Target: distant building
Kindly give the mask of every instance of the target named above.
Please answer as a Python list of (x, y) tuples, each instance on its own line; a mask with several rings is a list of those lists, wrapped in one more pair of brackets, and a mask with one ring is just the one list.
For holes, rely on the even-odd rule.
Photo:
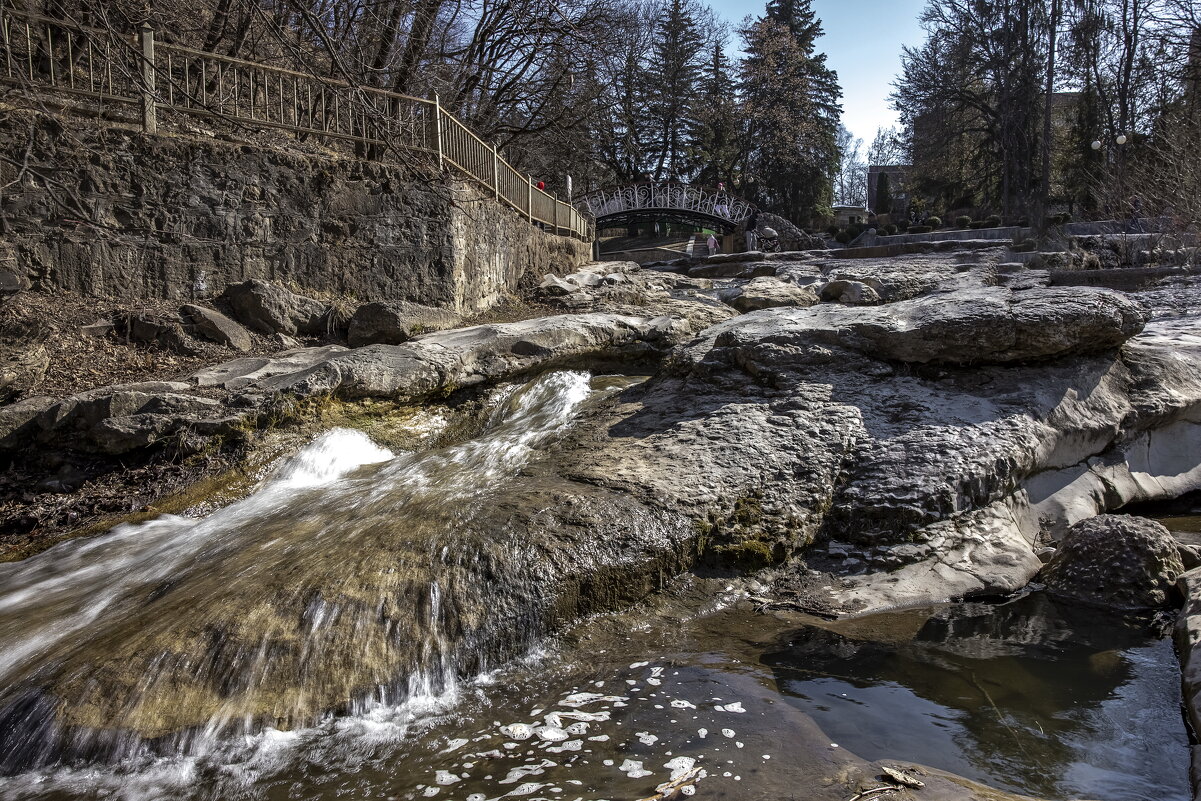
[(904, 216), (907, 212), (910, 199), (908, 187), (908, 178), (911, 169), (911, 165), (869, 165), (867, 174), (868, 206), (876, 213), (881, 213), (875, 208), (880, 174), (889, 174), (889, 188), (892, 199), (892, 205), (891, 214)]
[(832, 209), (835, 219), (835, 224), (843, 228), (856, 223), (866, 223), (868, 215), (868, 209), (864, 206), (838, 205), (834, 205)]

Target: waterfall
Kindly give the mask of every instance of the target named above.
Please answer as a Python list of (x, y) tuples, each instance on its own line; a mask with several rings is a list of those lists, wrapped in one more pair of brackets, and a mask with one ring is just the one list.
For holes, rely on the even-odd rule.
[(587, 373), (563, 371), (545, 375), (513, 391), (493, 413), (480, 437), (434, 451), (391, 453), (353, 429), (328, 430), (266, 478), (252, 495), (198, 520), (169, 515), (147, 523), (123, 525), (92, 539), (66, 542), (22, 562), (0, 565), (0, 768), (4, 773), (65, 760), (127, 759), (147, 753), (200, 753), (232, 735), (310, 725), (331, 711), (360, 714), (375, 705), (446, 696), (460, 681), (527, 649), (538, 637), (531, 575), (546, 570), (529, 544), (477, 522), (539, 449), (561, 435), (592, 391)]

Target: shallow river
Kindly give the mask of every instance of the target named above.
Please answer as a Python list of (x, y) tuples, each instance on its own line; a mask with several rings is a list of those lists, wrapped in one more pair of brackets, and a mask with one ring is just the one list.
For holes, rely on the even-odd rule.
[[(352, 713), (307, 728), (204, 740), (190, 756), (139, 760), (116, 767), (49, 767), (0, 779), (0, 799), (397, 799), (621, 801), (645, 798), (670, 777), (699, 769), (696, 797), (719, 799), (842, 798), (823, 778), (844, 754), (932, 766), (1002, 789), (1049, 799), (1091, 798), (1100, 801), (1171, 801), (1188, 798), (1188, 740), (1180, 710), (1179, 672), (1171, 646), (1150, 620), (1110, 616), (1061, 606), (1037, 594), (1000, 604), (956, 604), (892, 612), (834, 624), (800, 616), (759, 614), (735, 587), (719, 579), (686, 577), (642, 609), (590, 619), (515, 663), (470, 681), (432, 683), (399, 706), (369, 701)], [(199, 525), (177, 520), (71, 545), (11, 572), (25, 583), (8, 587), (8, 654), (0, 654), (0, 666), (20, 676), (20, 662), (38, 653), (54, 654), (59, 639), (86, 638), (91, 628), (123, 609), (125, 584), (158, 582), (184, 538), (204, 535)], [(265, 485), (277, 504), (281, 482), (337, 484), (344, 472), (325, 438)], [(392, 455), (358, 441), (354, 464), (379, 463)], [(111, 574), (71, 578), (85, 552)], [(253, 497), (224, 513), (254, 519), (267, 505)], [(34, 633), (19, 629), (21, 612), (56, 622)], [(474, 464), (471, 449), (459, 445), (455, 465)], [(109, 587), (99, 606), (87, 599), (96, 583)], [(58, 587), (53, 597), (33, 590)], [(581, 398), (579, 379), (568, 388)]]
[(640, 799), (684, 765), (704, 768), (697, 796), (722, 799), (804, 798), (813, 779), (810, 753), (845, 749), (867, 759), (888, 758), (945, 769), (992, 786), (1051, 799), (1092, 798), (1107, 801), (1187, 800), (1187, 737), (1179, 710), (1178, 673), (1170, 642), (1156, 637), (1145, 622), (1071, 612), (1037, 595), (1003, 605), (959, 604), (884, 614), (830, 628), (758, 613), (731, 594), (705, 609), (713, 581), (696, 581), (652, 610), (591, 620), (544, 652), (439, 698), (423, 698), (399, 708), (377, 707), (367, 713), (298, 732), (268, 732), (196, 757), (155, 762), (133, 771), (53, 770), (11, 778), (0, 784), (3, 798), (469, 799)]

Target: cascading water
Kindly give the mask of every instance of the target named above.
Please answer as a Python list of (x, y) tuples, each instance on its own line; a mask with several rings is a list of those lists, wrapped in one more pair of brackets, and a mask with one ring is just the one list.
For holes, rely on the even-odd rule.
[(522, 542), (508, 541), (503, 530), (471, 525), (538, 449), (563, 431), (591, 390), (587, 373), (557, 371), (516, 390), (495, 412), (482, 436), (435, 452), (393, 454), (358, 432), (340, 429), (325, 433), (265, 481), (253, 495), (200, 520), (169, 516), (148, 523), (122, 526), (92, 540), (67, 542), (29, 560), (0, 567), (0, 769), (10, 772), (63, 759), (124, 759), (144, 752), (201, 753), (232, 733), (308, 725), (329, 711), (356, 712), (368, 706), (451, 693), (460, 677), (473, 675), (528, 648), (539, 636), (529, 594), (521, 591), (538, 559)]

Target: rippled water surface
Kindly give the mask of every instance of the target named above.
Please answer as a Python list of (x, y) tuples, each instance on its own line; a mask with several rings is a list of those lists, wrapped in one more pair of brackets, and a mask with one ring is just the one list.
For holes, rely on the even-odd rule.
[(790, 634), (787, 647), (766, 656), (786, 700), (813, 717), (826, 732), (866, 759), (899, 758), (931, 765), (1010, 791), (1054, 798), (1093, 798), (1117, 801), (1189, 798), (1187, 736), (1180, 708), (1179, 673), (1171, 641), (1157, 636), (1149, 620), (1069, 607), (1037, 594), (1002, 605), (966, 604), (873, 616), (844, 626), (839, 633), (811, 628)]
[[(532, 636), (519, 661), (502, 668), (464, 651), (462, 632), (470, 620), (486, 620), (480, 631), (530, 633), (508, 625), (525, 568), (520, 551), (471, 525), (546, 444), (564, 432), (581, 406), (629, 382), (555, 372), (503, 397), (484, 432), (471, 441), (429, 452), (392, 454), (354, 431), (331, 431), (273, 473), (252, 496), (199, 520), (171, 517), (60, 546), (24, 562), (0, 566), (0, 691), (8, 705), (0, 723), (1, 763), (39, 766), (0, 780), (0, 799), (399, 799), (616, 801), (648, 798), (658, 784), (689, 775), (701, 799), (845, 799), (843, 768), (856, 756), (922, 763), (1005, 789), (1051, 799), (1187, 799), (1187, 738), (1180, 712), (1179, 675), (1171, 647), (1147, 621), (1061, 607), (1037, 595), (1004, 604), (957, 604), (888, 613), (839, 623), (759, 614), (724, 580), (686, 577), (642, 610), (593, 618), (550, 642)], [(413, 664), (407, 681), (384, 686), (322, 720), (280, 714), (294, 725), (265, 729), (240, 716), (300, 689), (336, 695), (360, 679), (369, 652), (382, 672)], [(226, 694), (213, 715), (207, 727), (168, 747), (125, 736), (106, 714), (143, 726), (190, 713), (182, 696), (204, 682)], [(214, 683), (212, 663), (172, 664), (176, 621), (190, 616), (198, 630), (226, 632), (229, 681)], [(108, 722), (88, 731), (69, 765), (53, 761), (69, 735), (44, 726), (58, 703), (38, 689), (52, 683), (78, 698), (67, 718)], [(213, 597), (261, 599), (257, 620), (237, 606), (207, 606)], [(118, 699), (96, 690), (126, 665), (134, 665)], [(300, 585), (340, 588), (337, 603)], [(487, 555), (490, 574), (464, 555)]]
[(723, 799), (816, 798), (798, 788), (820, 789), (824, 758), (835, 746), (868, 759), (894, 758), (948, 770), (996, 787), (1050, 799), (1090, 798), (1111, 801), (1187, 799), (1187, 739), (1179, 709), (1178, 674), (1170, 646), (1142, 622), (1067, 612), (1037, 595), (1005, 606), (963, 604), (883, 614), (831, 628), (757, 614), (744, 602), (724, 604), (710, 586), (694, 588), (679, 608), (592, 620), (548, 651), (448, 694), (394, 708), (384, 707), (299, 732), (267, 732), (204, 757), (160, 761), (126, 776), (107, 770), (48, 771), (7, 780), (0, 797), (16, 798), (371, 799), (640, 799), (685, 766), (702, 768), (696, 797)]

